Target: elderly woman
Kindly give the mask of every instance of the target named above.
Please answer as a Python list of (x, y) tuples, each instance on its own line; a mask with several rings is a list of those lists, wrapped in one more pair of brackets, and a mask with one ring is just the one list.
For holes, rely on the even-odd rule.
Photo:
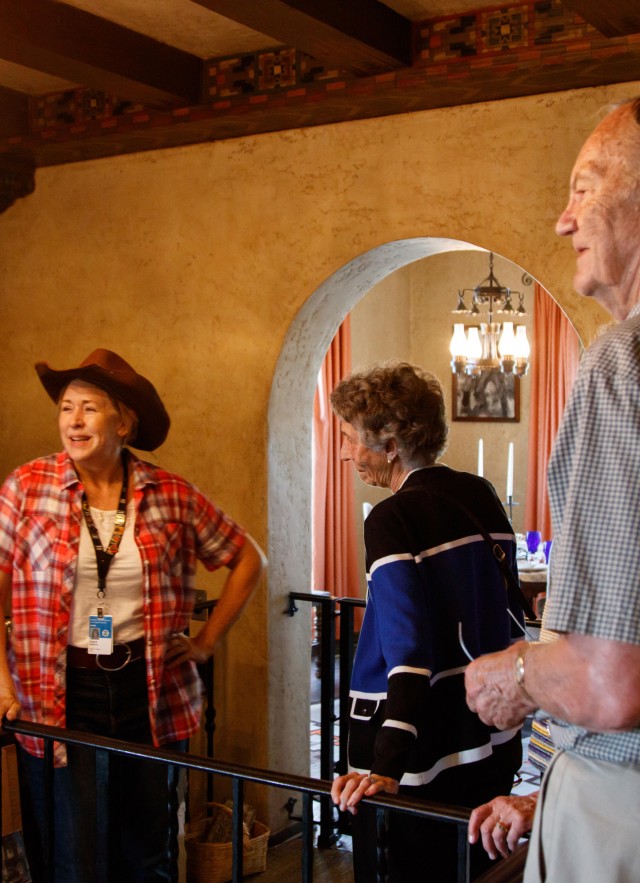
[[(42, 362), (35, 366), (44, 388), (56, 404), (63, 452), (29, 462), (11, 473), (0, 490), (0, 595), (4, 603), (11, 596), (12, 624), (8, 660), (3, 635), (0, 648), (0, 714), (139, 743), (183, 750), (200, 723), (201, 689), (195, 665), (212, 656), (217, 643), (243, 609), (263, 573), (263, 554), (245, 531), (186, 480), (134, 456), (125, 445), (151, 452), (164, 441), (171, 421), (153, 385), (113, 351), (98, 348), (76, 368), (57, 370)], [(110, 882), (174, 880), (170, 850), (177, 816), (166, 809), (175, 796), (175, 773), (161, 764), (111, 757), (108, 783), (96, 780), (94, 753), (89, 750), (56, 744), (54, 777), (55, 807), (55, 883), (88, 883), (96, 878), (96, 862), (108, 860)], [(20, 736), (19, 759), (24, 831), (33, 880), (40, 880), (44, 816), (42, 740)], [(212, 571), (224, 566), (230, 570), (213, 615), (193, 640), (185, 636), (194, 606), (196, 561)], [(109, 800), (109, 831), (97, 829), (97, 802)]]
[[(342, 430), (341, 460), (351, 461), (364, 483), (391, 489), (392, 495), (375, 505), (364, 523), (368, 598), (352, 675), (348, 774), (335, 779), (331, 795), (339, 808), (353, 813), (355, 883), (376, 880), (375, 814), (366, 806), (355, 816), (360, 799), (383, 791), (472, 808), (510, 790), (521, 761), (521, 741), (518, 729), (500, 732), (483, 724), (466, 706), (463, 678), (468, 659), (509, 645), (512, 635), (509, 602), (501, 569), (482, 533), (483, 528), (515, 564), (515, 537), (492, 485), (484, 479), (437, 463), (444, 450), (448, 432), (442, 388), (435, 377), (405, 363), (393, 363), (349, 376), (336, 386), (330, 398)], [(427, 879), (444, 883), (457, 880), (456, 826), (391, 812), (386, 830), (390, 882), (403, 883)], [(479, 845), (473, 848), (472, 877), (484, 870), (489, 860)], [(514, 601), (513, 614), (522, 617)]]

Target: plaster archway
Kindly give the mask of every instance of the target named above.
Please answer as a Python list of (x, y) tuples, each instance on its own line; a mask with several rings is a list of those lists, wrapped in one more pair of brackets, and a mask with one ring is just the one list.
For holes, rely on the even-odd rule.
[[(269, 702), (270, 706), (269, 753), (272, 767), (304, 775), (308, 774), (309, 681), (309, 620), (304, 614), (293, 618), (285, 615), (288, 592), (309, 592), (311, 567), (312, 418), (314, 390), (321, 362), (339, 326), (352, 307), (375, 285), (391, 273), (412, 262), (443, 252), (485, 250), (466, 241), (426, 237), (389, 242), (355, 258), (332, 275), (316, 290), (299, 311), (289, 329), (276, 366), (269, 404), (268, 477), (268, 545), (270, 594), (269, 645)], [(277, 725), (277, 720), (286, 720), (286, 727)]]

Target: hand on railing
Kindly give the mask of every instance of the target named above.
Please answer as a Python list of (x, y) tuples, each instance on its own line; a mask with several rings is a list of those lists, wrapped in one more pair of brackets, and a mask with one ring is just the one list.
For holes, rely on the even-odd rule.
[(374, 774), (362, 774), (353, 772), (336, 778), (333, 783), (331, 793), (332, 799), (342, 812), (347, 811), (353, 814), (357, 814), (357, 805), (363, 797), (371, 797), (382, 792), (397, 794), (399, 790), (399, 782), (392, 778)]
[(483, 846), (491, 859), (496, 859), (499, 853), (504, 859), (515, 849), (521, 838), (531, 830), (539, 791), (527, 796), (500, 796), (474, 809), (469, 820), (469, 842), (473, 844), (481, 837)]

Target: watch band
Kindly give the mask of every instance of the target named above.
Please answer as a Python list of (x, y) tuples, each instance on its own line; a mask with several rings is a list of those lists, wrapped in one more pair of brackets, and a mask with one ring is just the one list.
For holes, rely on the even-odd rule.
[(525, 654), (527, 646), (525, 643), (523, 647), (518, 654), (515, 661), (515, 666), (514, 670), (516, 683), (523, 697), (530, 703), (535, 704), (526, 689), (525, 682)]

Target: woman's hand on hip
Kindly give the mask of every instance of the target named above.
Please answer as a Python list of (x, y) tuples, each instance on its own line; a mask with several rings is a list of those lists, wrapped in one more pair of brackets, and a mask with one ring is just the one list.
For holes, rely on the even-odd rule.
[(357, 803), (364, 797), (370, 797), (380, 792), (397, 794), (399, 789), (399, 782), (392, 778), (374, 774), (362, 774), (353, 772), (336, 778), (332, 785), (331, 796), (334, 804), (338, 805), (341, 811), (347, 811), (353, 814), (357, 814)]
[(188, 661), (194, 661), (199, 664), (206, 662), (210, 654), (200, 648), (196, 639), (190, 637), (182, 633), (178, 633), (171, 636), (165, 658), (165, 663), (167, 667), (172, 667)]

